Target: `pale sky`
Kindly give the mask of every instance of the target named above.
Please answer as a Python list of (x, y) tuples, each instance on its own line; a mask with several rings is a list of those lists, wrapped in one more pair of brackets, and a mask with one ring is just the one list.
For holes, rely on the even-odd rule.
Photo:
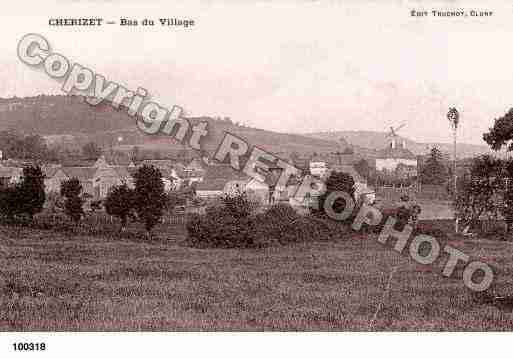
[[(248, 2), (244, 5), (228, 2), (180, 3), (126, 1), (62, 1), (48, 5), (27, 5), (21, 1), (0, 16), (0, 97), (25, 96), (43, 93), (62, 93), (58, 82), (20, 62), (16, 56), (16, 47), (20, 38), (27, 33), (38, 33), (48, 38), (53, 50), (131, 89), (146, 87), (155, 100), (166, 106), (180, 105), (191, 115), (229, 116), (235, 121), (266, 129), (290, 132), (341, 130), (370, 130), (385, 131), (391, 125), (407, 124), (399, 133), (417, 141), (448, 142), (451, 138), (446, 113), (449, 106), (456, 106), (461, 112), (460, 141), (482, 144), (481, 135), (492, 123), (494, 117), (500, 116), (513, 106), (513, 60), (509, 49), (513, 32), (513, 6), (489, 1), (473, 6), (457, 1), (454, 6), (431, 2), (396, 1), (381, 5), (370, 2), (307, 2)], [(103, 26), (99, 28), (68, 28), (47, 26), (49, 17), (75, 17), (92, 16), (119, 21), (120, 17), (137, 19), (167, 17), (190, 18), (197, 22), (193, 28)], [(410, 9), (434, 9), (492, 10), (496, 13), (491, 18), (416, 18), (410, 16)]]

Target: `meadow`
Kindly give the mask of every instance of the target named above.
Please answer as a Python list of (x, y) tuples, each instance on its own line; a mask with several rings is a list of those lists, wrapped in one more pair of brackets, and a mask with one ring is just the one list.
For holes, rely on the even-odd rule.
[[(266, 330), (305, 331), (391, 330), (408, 331), (513, 330), (513, 314), (510, 307), (499, 307), (479, 301), (457, 276), (447, 279), (439, 274), (441, 266), (423, 266), (377, 242), (374, 234), (346, 234), (338, 240), (322, 242), (314, 239), (310, 242), (256, 249), (197, 249), (186, 246), (184, 228), (179, 225), (161, 225), (157, 230), (159, 237), (150, 241), (138, 236), (93, 235), (80, 231), (56, 231), (17, 226), (0, 226), (0, 331), (255, 331)], [(513, 294), (511, 283), (513, 246), (511, 242), (456, 238), (451, 240), (452, 245), (494, 266), (497, 273), (496, 290), (503, 294)]]

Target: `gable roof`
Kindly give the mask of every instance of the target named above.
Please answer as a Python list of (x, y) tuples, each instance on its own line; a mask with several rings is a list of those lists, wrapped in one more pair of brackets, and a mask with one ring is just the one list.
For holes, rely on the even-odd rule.
[(108, 167), (109, 165), (109, 164), (106, 159), (104, 155), (103, 155), (99, 157), (94, 164), (93, 167)]
[(385, 149), (380, 151), (378, 154), (377, 158), (382, 159), (390, 158), (397, 159), (416, 159), (416, 156), (409, 150), (405, 148), (401, 147), (397, 147), (393, 148), (392, 147), (388, 147)]
[(68, 168), (75, 167), (93, 167), (96, 162), (95, 160), (91, 160), (73, 159), (64, 159), (61, 164), (63, 168), (64, 167)]
[(57, 172), (62, 169), (61, 167), (53, 166), (45, 166), (42, 168), (43, 174), (44, 174), (46, 179), (50, 179), (50, 178), (54, 177)]
[(146, 165), (151, 165), (158, 168), (169, 167), (167, 168), (172, 168), (176, 163), (174, 160), (166, 159), (157, 160), (153, 159), (145, 159), (147, 160), (143, 160), (140, 164), (141, 166)]
[(228, 182), (235, 181), (240, 181), (247, 182), (250, 178), (242, 172), (236, 171), (229, 166), (230, 165), (212, 165), (207, 168), (205, 175), (202, 182), (199, 182), (196, 186), (196, 190), (218, 190), (222, 191), (225, 187)]
[(23, 169), (18, 167), (0, 167), (0, 177), (3, 178), (8, 178), (21, 176), (23, 173)]
[[(129, 170), (129, 167), (125, 166), (111, 166), (120, 178), (127, 179), (132, 177), (132, 175)], [(130, 168), (132, 168), (131, 166)]]
[(66, 167), (62, 168), (63, 172), (71, 178), (76, 178), (83, 181), (86, 180), (92, 180), (98, 169), (93, 167)]

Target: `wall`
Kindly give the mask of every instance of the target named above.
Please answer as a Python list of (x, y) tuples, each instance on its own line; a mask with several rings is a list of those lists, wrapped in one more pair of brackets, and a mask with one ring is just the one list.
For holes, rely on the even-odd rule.
[(403, 159), (387, 158), (385, 159), (376, 159), (376, 170), (380, 171), (385, 169), (388, 170), (395, 170), (395, 169), (400, 163), (411, 166), (417, 166), (417, 160), (415, 159)]

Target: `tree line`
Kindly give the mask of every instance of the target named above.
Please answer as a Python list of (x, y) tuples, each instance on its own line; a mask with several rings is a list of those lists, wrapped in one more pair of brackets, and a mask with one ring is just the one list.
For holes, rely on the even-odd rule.
[[(118, 218), (121, 223), (121, 231), (125, 230), (127, 223), (129, 219), (143, 223), (149, 236), (155, 225), (160, 222), (166, 208), (173, 208), (182, 201), (175, 195), (169, 195), (165, 193), (161, 171), (153, 166), (146, 165), (139, 168), (134, 175), (134, 188), (131, 188), (125, 183), (113, 187), (104, 201), (104, 206), (107, 214)], [(35, 215), (42, 212), (47, 198), (45, 193), (44, 174), (39, 166), (24, 167), (22, 178), (19, 183), (3, 185), (0, 189), (0, 216), (9, 221), (26, 220), (32, 221)], [(57, 204), (72, 222), (77, 223), (85, 216), (84, 205), (88, 196), (83, 190), (83, 186), (77, 178), (72, 178), (61, 182), (60, 193), (64, 202)]]

